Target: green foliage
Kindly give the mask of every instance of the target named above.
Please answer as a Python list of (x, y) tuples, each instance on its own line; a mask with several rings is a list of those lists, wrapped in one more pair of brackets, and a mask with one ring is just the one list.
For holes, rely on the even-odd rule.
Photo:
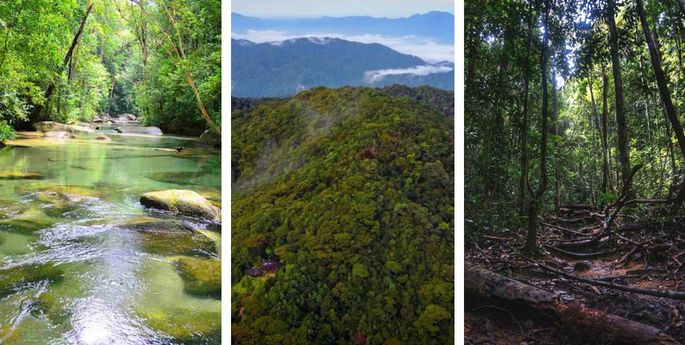
[(0, 121), (0, 142), (1, 142), (5, 140), (10, 140), (15, 138), (16, 136), (14, 130), (10, 125), (3, 121)]
[[(372, 344), (400, 342), (404, 344), (444, 344), (453, 342), (450, 313), (415, 323), (430, 304), (452, 311), (453, 271), (453, 121), (430, 102), (419, 103), (410, 97), (389, 95), (383, 91), (365, 88), (317, 88), (288, 99), (260, 102), (232, 112), (232, 164), (234, 173), (232, 207), (232, 271), (233, 319), (233, 339), (238, 344), (296, 344), (309, 343), (348, 344), (359, 331)], [(273, 276), (248, 277), (244, 270), (259, 266), (264, 259), (278, 260), (283, 265)], [(433, 99), (446, 99), (451, 93), (431, 88), (436, 95)], [(433, 333), (419, 330), (427, 323), (439, 329)]]
[[(24, 122), (51, 120), (66, 123), (91, 120), (95, 115), (106, 113), (115, 116), (124, 113), (139, 114), (149, 124), (161, 125), (166, 131), (199, 135), (205, 128), (194, 93), (184, 77), (186, 71), (191, 72), (209, 115), (220, 124), (220, 26), (220, 0), (182, 0), (164, 1), (164, 7), (160, 0), (141, 0), (147, 10), (147, 15), (136, 5), (127, 0), (95, 1), (76, 45), (66, 64), (64, 60), (86, 12), (86, 2), (74, 0), (9, 0), (0, 2), (0, 119), (14, 127), (22, 126)], [(171, 11), (181, 33), (186, 59), (180, 59), (169, 56), (165, 33), (176, 33), (175, 28), (164, 10), (165, 6)]]
[[(575, 2), (553, 1), (493, 2), (486, 5), (473, 1), (465, 3), (465, 211), (467, 237), (475, 240), (482, 234), (513, 237), (525, 223), (526, 204), (540, 180), (540, 149), (543, 88), (548, 90), (549, 139), (547, 146), (547, 190), (540, 199), (543, 214), (555, 209), (557, 186), (561, 204), (588, 204), (599, 207), (616, 201), (624, 184), (618, 156), (618, 125), (616, 119), (616, 103), (622, 99), (624, 105), (631, 167), (639, 163), (644, 164), (632, 181), (634, 198), (663, 199), (673, 195), (684, 176), (683, 164), (685, 156), (680, 152), (672, 123), (666, 116), (663, 98), (670, 97), (679, 113), (685, 101), (682, 37), (684, 12), (673, 3), (645, 0), (646, 21), (658, 43), (658, 49), (670, 95), (660, 92), (635, 4), (631, 2), (616, 2), (615, 15), (619, 45), (616, 67), (621, 72), (622, 96), (617, 94), (611, 53), (607, 2)], [(550, 34), (547, 85), (541, 86), (541, 42), (543, 27)], [(527, 160), (529, 179), (525, 180), (524, 156)], [(545, 23), (545, 6), (551, 11)], [(603, 128), (602, 118), (606, 118), (606, 132)]]
[[(220, 126), (221, 119), (221, 31), (220, 0), (184, 1), (175, 0), (166, 5), (172, 7), (177, 15), (176, 21), (181, 33), (190, 39), (183, 45), (186, 58), (181, 60), (169, 53), (174, 50), (164, 40), (164, 36), (152, 25), (146, 26), (157, 38), (157, 42), (164, 42), (162, 46), (156, 46), (156, 52), (141, 68), (145, 69), (145, 80), (135, 86), (135, 105), (140, 110), (143, 120), (152, 125), (158, 125), (164, 130), (169, 132), (198, 135), (206, 129), (205, 121), (201, 117), (195, 96), (184, 74), (188, 71), (192, 76), (210, 117)], [(161, 26), (163, 30), (176, 34), (176, 30), (169, 21), (163, 9), (159, 8), (159, 13), (149, 13)], [(140, 23), (133, 24), (138, 27), (144, 24)]]

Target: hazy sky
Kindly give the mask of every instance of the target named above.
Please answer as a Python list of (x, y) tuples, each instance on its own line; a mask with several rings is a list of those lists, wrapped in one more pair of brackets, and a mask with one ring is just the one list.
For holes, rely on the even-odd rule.
[(232, 12), (236, 12), (244, 15), (260, 17), (297, 17), (342, 16), (365, 15), (376, 17), (406, 17), (414, 14), (432, 11), (441, 11), (454, 13), (454, 2), (450, 0), (232, 0)]

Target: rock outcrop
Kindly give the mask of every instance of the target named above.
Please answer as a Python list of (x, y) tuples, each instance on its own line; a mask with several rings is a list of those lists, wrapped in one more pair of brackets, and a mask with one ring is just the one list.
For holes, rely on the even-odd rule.
[(140, 198), (140, 203), (146, 207), (169, 211), (188, 216), (202, 218), (217, 222), (220, 221), (220, 209), (215, 206), (209, 201), (196, 192), (188, 190), (165, 190), (146, 193)]
[(51, 121), (44, 121), (42, 122), (38, 122), (33, 124), (34, 128), (38, 131), (46, 133), (49, 132), (66, 132), (74, 134), (75, 133), (93, 133), (95, 132), (92, 128), (84, 126), (76, 125), (69, 125)]
[(218, 134), (210, 130), (206, 130), (206, 131), (202, 133), (198, 140), (198, 143), (205, 145), (206, 145), (219, 148), (221, 147), (221, 136)]

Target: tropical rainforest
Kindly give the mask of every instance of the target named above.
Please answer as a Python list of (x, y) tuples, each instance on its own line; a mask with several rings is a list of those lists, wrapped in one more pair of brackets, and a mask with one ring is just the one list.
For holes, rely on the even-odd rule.
[(255, 99), (233, 99), (232, 122), (232, 230), (231, 295), (232, 341), (236, 344), (446, 344), (454, 343), (454, 262), (454, 174), (454, 92), (427, 87), (412, 88), (394, 84), (381, 89), (353, 87), (333, 89), (317, 87), (287, 98)]
[(1, 0), (0, 5), (0, 342), (4, 345), (43, 344), (174, 344), (219, 345), (221, 341), (221, 0)]
[(138, 114), (143, 123), (160, 127), (166, 132), (197, 135), (209, 128), (219, 129), (220, 124), (221, 36), (220, 0), (8, 0), (0, 2), (0, 141), (13, 136), (14, 130), (29, 128), (32, 122), (50, 120), (63, 123), (89, 122), (98, 114), (116, 115), (124, 113)]
[(465, 276), (466, 300), (465, 335), (467, 343), (614, 344), (678, 344), (685, 341), (682, 270), (684, 260), (685, 140), (682, 123), (685, 98), (683, 53), (685, 40), (685, 3), (681, 0), (518, 0), (510, 1), (465, 1), (465, 131), (465, 223), (466, 257)]

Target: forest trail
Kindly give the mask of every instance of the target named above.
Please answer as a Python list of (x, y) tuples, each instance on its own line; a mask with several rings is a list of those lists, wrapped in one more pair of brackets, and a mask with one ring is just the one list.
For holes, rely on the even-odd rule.
[[(685, 303), (685, 293), (679, 292), (683, 284), (681, 272), (685, 261), (685, 239), (678, 233), (685, 225), (678, 221), (656, 221), (668, 208), (668, 204), (655, 200), (645, 204), (635, 205), (616, 215), (613, 230), (604, 229), (607, 219), (604, 212), (587, 205), (569, 205), (561, 208), (559, 215), (549, 215), (540, 218), (539, 240), (542, 249), (534, 259), (521, 254), (525, 229), (502, 236), (484, 236), (482, 242), (467, 250), (466, 261), (558, 295), (560, 301), (575, 303), (627, 318), (664, 331), (675, 339), (682, 339), (685, 334)], [(592, 339), (596, 342), (601, 336), (572, 329), (573, 325), (554, 324), (543, 318), (530, 318), (518, 308), (504, 306), (492, 301), (467, 298), (466, 330), (467, 344), (489, 343), (566, 344), (579, 344)]]

